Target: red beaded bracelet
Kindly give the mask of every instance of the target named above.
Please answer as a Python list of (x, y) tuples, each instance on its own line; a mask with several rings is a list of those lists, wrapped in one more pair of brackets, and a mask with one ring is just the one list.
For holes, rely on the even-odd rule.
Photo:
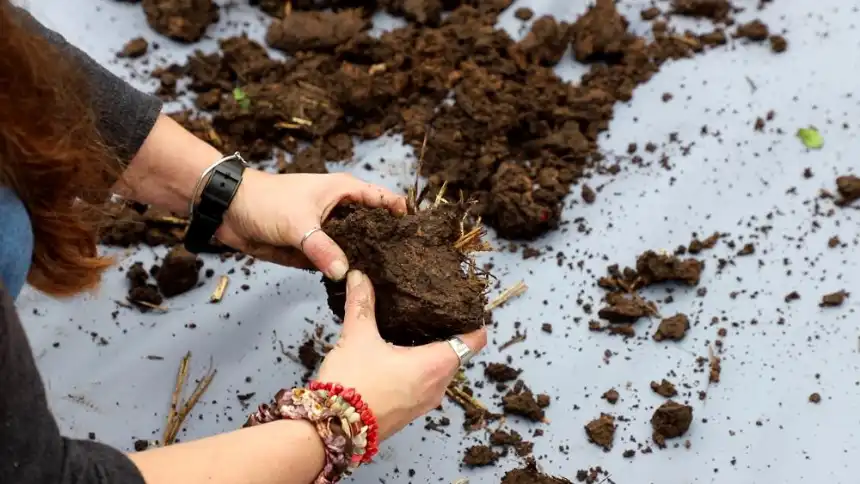
[(336, 396), (340, 396), (344, 401), (350, 405), (359, 416), (363, 425), (367, 427), (367, 442), (364, 455), (354, 455), (352, 458), (354, 464), (365, 463), (370, 463), (372, 459), (378, 452), (379, 439), (378, 432), (378, 424), (375, 417), (367, 404), (362, 399), (359, 393), (353, 388), (344, 388), (341, 384), (326, 383), (311, 381), (308, 387), (311, 390), (316, 392), (323, 391)]

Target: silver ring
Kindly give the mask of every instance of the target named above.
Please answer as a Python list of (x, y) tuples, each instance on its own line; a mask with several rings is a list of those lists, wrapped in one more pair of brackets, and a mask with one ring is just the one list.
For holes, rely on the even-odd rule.
[(466, 365), (470, 361), (474, 354), (470, 348), (460, 338), (455, 336), (446, 341), (451, 347), (457, 356), (459, 360), (461, 366)]
[(300, 244), (300, 250), (304, 253), (303, 245), (310, 236), (316, 232), (323, 230), (320, 227), (316, 227), (306, 232), (301, 239)]

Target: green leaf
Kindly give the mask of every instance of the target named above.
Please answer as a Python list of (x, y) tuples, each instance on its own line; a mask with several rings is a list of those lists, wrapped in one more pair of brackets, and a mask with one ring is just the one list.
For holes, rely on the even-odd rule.
[(821, 149), (824, 143), (824, 139), (817, 129), (811, 126), (807, 128), (798, 129), (797, 136), (805, 146), (810, 149)]
[(248, 110), (250, 107), (250, 100), (247, 95), (240, 87), (235, 87), (232, 94), (234, 98), (243, 110)]

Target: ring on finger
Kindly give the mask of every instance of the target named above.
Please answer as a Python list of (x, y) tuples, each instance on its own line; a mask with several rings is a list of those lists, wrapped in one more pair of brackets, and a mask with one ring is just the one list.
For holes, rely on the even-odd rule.
[(323, 230), (319, 227), (316, 227), (306, 232), (302, 237), (300, 241), (300, 249), (304, 254), (304, 251), (303, 246), (307, 239), (316, 232)]
[(446, 341), (450, 346), (457, 356), (459, 361), (460, 366), (466, 365), (471, 359), (475, 355), (469, 347), (469, 346), (464, 343), (461, 338), (455, 336)]

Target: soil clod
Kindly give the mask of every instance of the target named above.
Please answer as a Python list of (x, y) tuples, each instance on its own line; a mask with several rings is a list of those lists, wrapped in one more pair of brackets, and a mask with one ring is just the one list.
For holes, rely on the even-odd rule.
[(184, 293), (194, 288), (197, 284), (199, 280), (199, 273), (203, 263), (201, 259), (196, 255), (189, 252), (181, 246), (175, 246), (166, 256), (163, 262), (157, 272), (155, 277), (159, 289), (164, 296), (168, 298)]
[(653, 440), (659, 447), (664, 448), (666, 439), (679, 437), (684, 435), (689, 428), (692, 422), (692, 407), (669, 400), (656, 409), (652, 417), (651, 422), (653, 430)]
[(219, 17), (219, 7), (213, 0), (141, 0), (148, 24), (157, 32), (179, 42), (192, 43), (200, 39), (210, 25), (218, 21)]
[(665, 340), (679, 341), (683, 339), (690, 326), (688, 317), (681, 313), (676, 314), (676, 315), (663, 319), (660, 323), (653, 337), (654, 340), (659, 342)]
[(591, 442), (601, 447), (605, 450), (610, 450), (613, 444), (616, 426), (615, 423), (615, 417), (607, 414), (601, 414), (600, 417), (588, 423), (585, 427), (586, 434)]
[(651, 389), (656, 393), (664, 397), (669, 398), (673, 397), (677, 395), (677, 391), (675, 385), (669, 381), (664, 379), (659, 383), (653, 380), (650, 385)]

